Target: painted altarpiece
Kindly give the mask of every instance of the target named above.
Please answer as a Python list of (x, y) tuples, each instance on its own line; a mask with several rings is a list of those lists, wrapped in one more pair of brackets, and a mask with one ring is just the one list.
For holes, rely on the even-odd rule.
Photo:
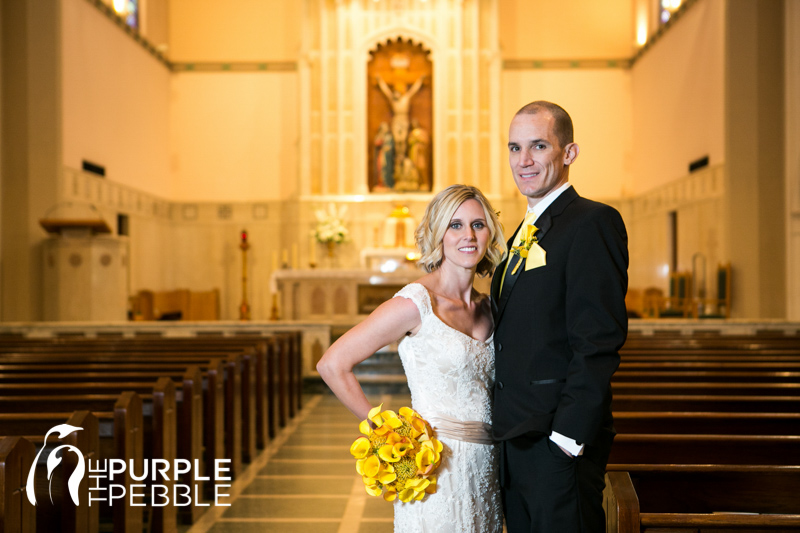
[(369, 188), (370, 192), (429, 192), (432, 186), (431, 159), (433, 138), (432, 101), (433, 68), (427, 51), (421, 45), (400, 38), (379, 44), (370, 53), (371, 59), (367, 66), (368, 92), (368, 120)]

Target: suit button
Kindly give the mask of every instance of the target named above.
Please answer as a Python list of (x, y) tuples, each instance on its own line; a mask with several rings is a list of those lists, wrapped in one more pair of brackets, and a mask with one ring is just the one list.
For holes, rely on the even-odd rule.
[(502, 351), (503, 348), (502, 343), (498, 343), (497, 345), (497, 349), (498, 351)]
[(504, 386), (503, 382), (497, 382), (497, 387), (500, 391), (501, 390), (505, 387)]

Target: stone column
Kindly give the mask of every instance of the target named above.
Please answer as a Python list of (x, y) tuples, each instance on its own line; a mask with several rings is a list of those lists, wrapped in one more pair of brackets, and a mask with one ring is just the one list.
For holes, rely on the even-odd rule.
[(0, 321), (42, 320), (43, 302), (41, 246), (46, 235), (37, 221), (56, 203), (59, 178), (62, 166), (61, 144), (61, 1), (45, 2), (33, 0), (2, 1), (0, 20), (0, 114), (0, 252)]
[(726, 5), (725, 24), (725, 153), (728, 202), (726, 213), (727, 240), (732, 266), (732, 318), (786, 318), (786, 237), (785, 200), (784, 1), (754, 2), (747, 0), (729, 0)]

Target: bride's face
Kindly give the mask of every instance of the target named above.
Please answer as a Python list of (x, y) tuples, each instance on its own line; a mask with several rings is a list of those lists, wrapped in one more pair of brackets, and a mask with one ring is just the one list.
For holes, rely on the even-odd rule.
[(474, 269), (483, 258), (487, 248), (490, 237), (490, 232), (487, 226), (483, 209), (480, 203), (474, 199), (470, 199), (462, 203), (452, 216), (442, 241), (444, 258), (443, 262), (448, 262), (460, 267)]

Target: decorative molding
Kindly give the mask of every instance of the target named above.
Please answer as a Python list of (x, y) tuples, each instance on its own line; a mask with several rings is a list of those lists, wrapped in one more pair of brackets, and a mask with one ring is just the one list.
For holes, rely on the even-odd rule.
[(725, 192), (724, 165), (720, 164), (697, 171), (684, 177), (637, 196), (630, 201), (633, 219), (663, 212), (672, 211), (689, 204), (712, 199), (722, 198)]
[(170, 219), (172, 211), (172, 203), (153, 195), (114, 182), (80, 170), (64, 167), (62, 174), (59, 201), (83, 203), (91, 204), (100, 209), (155, 218)]
[(198, 61), (194, 62), (179, 62), (170, 63), (170, 68), (172, 72), (295, 72), (299, 69), (297, 61), (273, 61), (251, 62), (205, 62)]
[(132, 28), (108, 5), (101, 0), (86, 0), (93, 5), (110, 20), (128, 35), (158, 61), (171, 70), (172, 66), (170, 62), (156, 46), (148, 40), (136, 29)]
[(666, 23), (662, 24), (654, 34), (650, 35), (645, 43), (630, 60), (632, 66), (665, 35), (690, 8), (696, 4), (700, 0), (684, 0), (684, 1), (678, 10), (674, 12)]
[(588, 69), (629, 69), (632, 65), (632, 58), (617, 58), (615, 59), (526, 59), (503, 60), (503, 70), (565, 70)]

